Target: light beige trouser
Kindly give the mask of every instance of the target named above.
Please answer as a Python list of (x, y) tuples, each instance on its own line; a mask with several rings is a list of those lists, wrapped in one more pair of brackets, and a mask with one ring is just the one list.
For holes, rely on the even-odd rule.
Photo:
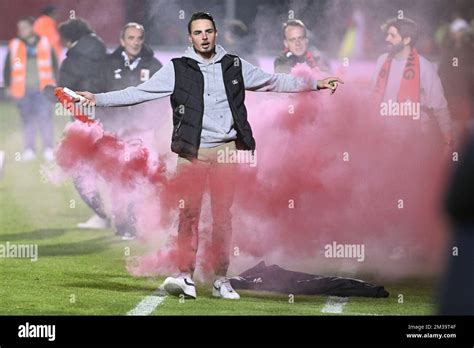
[(212, 215), (213, 219), (211, 249), (209, 255), (211, 259), (206, 262), (211, 262), (216, 275), (225, 276), (229, 265), (230, 244), (232, 235), (231, 214), (230, 210), (233, 200), (235, 188), (235, 176), (236, 164), (220, 163), (217, 156), (227, 149), (236, 151), (236, 145), (234, 141), (228, 143), (211, 148), (199, 148), (197, 159), (190, 160), (182, 157), (178, 158), (177, 172), (183, 180), (190, 180), (183, 185), (186, 192), (181, 193), (184, 201), (184, 207), (180, 209), (178, 233), (179, 265), (180, 271), (193, 274), (196, 262), (196, 255), (199, 243), (199, 237), (198, 228), (201, 211), (202, 198), (207, 186), (208, 179), (209, 185)]

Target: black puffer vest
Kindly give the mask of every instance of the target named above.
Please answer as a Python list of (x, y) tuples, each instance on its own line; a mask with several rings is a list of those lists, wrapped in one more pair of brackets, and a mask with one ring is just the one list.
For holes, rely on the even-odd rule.
[[(190, 158), (196, 158), (200, 144), (204, 106), (204, 78), (197, 62), (190, 58), (183, 57), (172, 59), (175, 73), (175, 87), (170, 99), (173, 112), (173, 132), (171, 146), (171, 150), (183, 157)], [(221, 59), (221, 64), (226, 93), (234, 121), (234, 126), (237, 132), (239, 149), (248, 150), (255, 150), (255, 143), (250, 125), (247, 120), (247, 111), (244, 104), (245, 98), (245, 88), (242, 73), (241, 60), (236, 56), (227, 54)]]

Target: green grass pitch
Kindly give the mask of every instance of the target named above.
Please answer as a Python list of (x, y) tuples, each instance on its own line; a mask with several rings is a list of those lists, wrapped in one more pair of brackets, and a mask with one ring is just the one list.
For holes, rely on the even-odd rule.
[[(4, 175), (0, 180), (0, 245), (8, 242), (18, 244), (38, 244), (39, 252), (38, 261), (32, 262), (28, 259), (0, 258), (0, 315), (124, 315), (131, 310), (144, 298), (152, 294), (162, 282), (164, 278), (133, 277), (125, 270), (125, 248), (129, 247), (132, 256), (140, 252), (141, 247), (138, 242), (123, 242), (109, 230), (78, 230), (74, 225), (90, 217), (90, 211), (80, 199), (71, 182), (58, 186), (42, 182), (40, 172), (40, 160), (24, 163), (15, 160), (14, 153), (22, 151), (21, 124), (16, 108), (12, 103), (0, 102), (0, 150), (7, 151)], [(177, 298), (167, 297), (150, 315), (328, 315), (321, 312), (327, 300), (327, 296), (296, 296), (292, 302), (287, 295), (241, 291), (242, 300), (228, 301), (211, 298), (211, 284), (197, 284), (198, 299), (181, 301)], [(382, 283), (391, 294), (387, 299), (350, 298), (344, 308), (342, 315), (429, 315), (435, 313), (435, 301), (436, 281), (428, 279), (408, 279), (395, 283)], [(56, 139), (60, 139), (62, 131), (68, 119), (64, 117), (55, 117)], [(76, 208), (70, 208), (70, 200), (76, 200)], [(403, 303), (399, 303), (399, 294), (403, 294)]]

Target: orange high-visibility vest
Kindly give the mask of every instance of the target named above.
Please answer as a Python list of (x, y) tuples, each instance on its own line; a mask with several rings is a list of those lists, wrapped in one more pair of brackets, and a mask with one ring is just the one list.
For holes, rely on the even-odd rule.
[(46, 37), (51, 45), (55, 50), (57, 58), (60, 59), (62, 54), (62, 47), (61, 43), (60, 36), (57, 29), (57, 24), (55, 20), (49, 16), (43, 15), (36, 19), (34, 26), (34, 30), (37, 35)]
[[(10, 92), (13, 97), (20, 98), (24, 96), (25, 92), (26, 71), (27, 53), (26, 44), (21, 40), (17, 38), (10, 40), (9, 44), (11, 72), (10, 87)], [(37, 44), (37, 65), (40, 85), (40, 89), (42, 89), (48, 85), (55, 85), (51, 51), (52, 49), (46, 37), (41, 37)]]

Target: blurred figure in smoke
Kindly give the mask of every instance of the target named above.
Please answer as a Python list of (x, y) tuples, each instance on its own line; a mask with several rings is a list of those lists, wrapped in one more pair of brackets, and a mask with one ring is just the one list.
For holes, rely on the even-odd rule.
[(454, 121), (457, 138), (461, 139), (465, 138), (469, 127), (472, 126), (473, 118), (474, 75), (474, 69), (473, 65), (474, 57), (474, 47), (472, 37), (469, 31), (469, 25), (464, 19), (458, 18), (449, 25), (449, 33), (444, 42), (442, 49), (442, 54), (439, 69), (439, 73), (444, 89), (449, 108)]
[(439, 312), (443, 315), (474, 315), (474, 303), (473, 299), (474, 287), (473, 267), (474, 263), (474, 153), (474, 133), (471, 132), (471, 136), (459, 158), (459, 162), (450, 181), (447, 193), (446, 205), (446, 209), (452, 225), (453, 231), (453, 240), (448, 249), (449, 253), (448, 265), (442, 286), (440, 296)]
[[(66, 56), (60, 67), (58, 85), (72, 89), (79, 90), (90, 90), (96, 92), (104, 91), (104, 83), (102, 79), (101, 71), (106, 57), (106, 48), (103, 42), (94, 32), (86, 21), (80, 18), (67, 20), (59, 25), (59, 32), (63, 43), (68, 49)], [(82, 177), (78, 176), (74, 178), (74, 183), (82, 199), (95, 213), (87, 222), (78, 224), (77, 227), (82, 228), (95, 228), (99, 229), (108, 227), (109, 223), (99, 194), (95, 188), (87, 187)]]
[[(128, 23), (122, 29), (120, 35), (120, 46), (112, 53), (107, 56), (102, 71), (105, 92), (119, 90), (132, 86), (136, 86), (148, 80), (163, 66), (154, 56), (154, 52), (145, 42), (145, 31), (143, 25), (136, 23)], [(102, 110), (100, 118), (105, 130), (116, 133), (122, 139), (139, 137), (145, 129), (150, 129), (152, 122), (148, 120), (149, 109), (144, 104)], [(131, 203), (127, 208), (127, 212), (114, 211), (116, 233), (126, 240), (134, 239), (136, 231), (134, 225), (133, 206)], [(91, 225), (86, 222), (83, 226)], [(96, 220), (93, 216), (91, 219)]]
[(62, 59), (62, 48), (60, 36), (58, 32), (56, 18), (55, 20), (56, 10), (54, 6), (47, 6), (41, 10), (41, 15), (36, 20), (34, 24), (34, 30), (39, 36), (43, 36), (47, 37), (50, 43), (55, 50), (58, 59)]
[[(389, 112), (404, 107), (411, 109), (413, 118), (420, 121), (421, 130), (430, 130), (430, 116), (434, 116), (443, 136), (443, 142), (447, 149), (452, 147), (453, 143), (451, 120), (442, 86), (434, 65), (418, 53), (414, 47), (418, 36), (418, 31), (416, 23), (409, 19), (390, 19), (381, 27), (385, 34), (389, 52), (382, 55), (377, 60), (373, 83), (376, 98), (380, 105), (382, 111), (385, 106)], [(404, 116), (394, 114), (390, 116)]]
[(241, 20), (234, 19), (226, 22), (226, 30), (223, 36), (223, 42), (229, 53), (241, 56), (245, 56), (248, 62), (258, 67), (258, 58), (254, 55), (253, 50), (254, 48), (253, 43), (248, 31), (248, 27)]
[(269, 74), (238, 57), (227, 53), (222, 46), (216, 45), (217, 31), (213, 17), (204, 11), (193, 14), (188, 24), (188, 39), (192, 45), (181, 58), (175, 58), (152, 76), (150, 80), (136, 87), (130, 87), (124, 90), (94, 95), (89, 92), (77, 92), (86, 98), (83, 105), (114, 106), (131, 105), (170, 96), (173, 112), (173, 131), (171, 143), (171, 150), (178, 154), (177, 177), (179, 186), (187, 188), (182, 194), (184, 205), (180, 210), (178, 232), (179, 276), (165, 279), (164, 287), (170, 294), (196, 298), (196, 292), (193, 280), (199, 236), (198, 229), (203, 194), (209, 179), (209, 184), (213, 221), (211, 246), (216, 278), (213, 288), (213, 296), (228, 299), (241, 298), (233, 289), (226, 275), (229, 264), (230, 244), (232, 233), (231, 207), (233, 202), (236, 177), (236, 166), (231, 161), (219, 160), (221, 153), (234, 153), (239, 149), (255, 151), (255, 143), (251, 127), (247, 120), (247, 113), (244, 102), (246, 89), (254, 91), (292, 92), (313, 91), (324, 89), (336, 90), (340, 81), (337, 77), (320, 80), (294, 77), (286, 74)]
[(35, 149), (35, 138), (36, 128), (40, 131), (43, 144), (43, 157), (50, 162), (54, 159), (53, 150), (53, 134), (52, 105), (42, 91), (49, 85), (54, 85), (57, 68), (57, 59), (54, 50), (46, 37), (41, 37), (35, 34), (33, 29), (34, 19), (30, 17), (26, 17), (19, 20), (17, 24), (18, 36), (9, 42), (7, 55), (4, 67), (4, 79), (7, 95), (15, 99), (21, 115), (23, 125), (25, 148), (21, 158), (25, 161), (33, 160), (36, 156)]
[(362, 58), (369, 52), (367, 52), (366, 23), (365, 15), (361, 9), (356, 8), (353, 13), (349, 21), (348, 27), (344, 36), (338, 55), (340, 59), (349, 58)]
[(274, 61), (274, 71), (277, 73), (289, 73), (294, 66), (298, 63), (307, 65), (313, 69), (318, 69), (322, 71), (329, 71), (329, 65), (327, 61), (317, 49), (315, 48), (309, 52), (309, 40), (307, 36), (307, 31), (306, 27), (302, 21), (296, 19), (294, 20), (288, 20), (283, 26), (283, 42), (285, 49)]

